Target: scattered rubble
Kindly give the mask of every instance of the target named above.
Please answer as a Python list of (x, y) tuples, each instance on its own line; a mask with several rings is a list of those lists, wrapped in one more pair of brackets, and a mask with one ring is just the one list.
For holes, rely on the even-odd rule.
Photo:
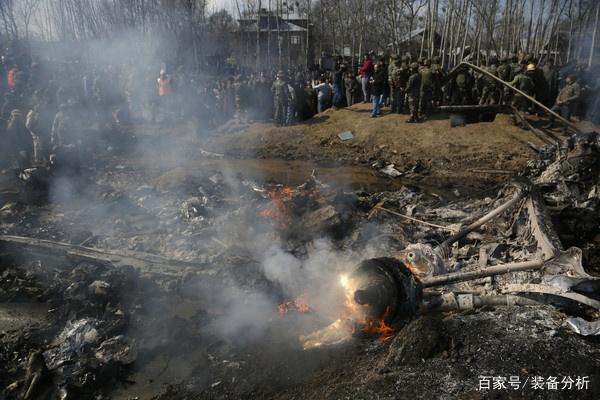
[[(0, 383), (5, 398), (103, 398), (115, 390), (125, 391), (145, 380), (134, 374), (158, 364), (165, 371), (184, 370), (177, 382), (160, 381), (161, 373), (147, 372), (150, 380), (167, 383), (160, 398), (184, 398), (189, 391), (216, 398), (248, 396), (286, 398), (296, 395), (304, 381), (331, 389), (320, 394), (338, 398), (354, 394), (360, 387), (367, 396), (382, 379), (381, 394), (417, 393), (409, 383), (403, 392), (395, 382), (406, 382), (413, 374), (424, 373), (424, 382), (435, 382), (435, 373), (424, 371), (426, 366), (467, 382), (444, 392), (457, 395), (476, 388), (477, 374), (520, 373), (516, 368), (531, 364), (531, 374), (554, 373), (533, 358), (540, 344), (543, 354), (583, 347), (559, 362), (564, 375), (586, 351), (593, 355), (572, 372), (598, 377), (598, 346), (573, 334), (597, 336), (600, 241), (597, 230), (600, 205), (598, 135), (575, 136), (564, 150), (547, 145), (512, 184), (481, 195), (449, 201), (426, 190), (407, 186), (397, 191), (368, 192), (325, 185), (313, 175), (301, 186), (288, 186), (211, 172), (193, 174), (181, 167), (150, 179), (127, 167), (99, 170), (81, 202), (58, 202), (51, 207), (12, 200), (2, 204), (0, 234), (0, 303), (41, 303), (49, 306), (46, 318), (0, 334)], [(368, 310), (369, 319), (361, 320), (354, 315), (324, 315), (313, 297), (288, 292), (276, 273), (287, 274), (315, 254), (315, 240), (326, 238), (333, 252), (348, 254), (346, 268), (364, 272), (368, 283), (353, 286), (351, 300)], [(372, 369), (348, 388), (318, 381), (344, 370), (349, 357)], [(278, 247), (277, 271), (265, 272), (264, 256), (269, 248)], [(318, 272), (337, 274), (334, 263), (326, 257), (318, 265)], [(498, 346), (501, 355), (510, 361), (500, 363), (485, 346)], [(267, 319), (252, 322), (254, 309), (269, 310)], [(427, 167), (418, 162), (406, 174), (427, 174)], [(282, 382), (267, 388), (263, 383), (280, 373)], [(302, 398), (320, 398), (305, 388)], [(522, 345), (523, 358), (509, 354)], [(597, 380), (586, 395), (599, 393)], [(222, 323), (237, 318), (235, 329)], [(436, 398), (436, 388), (421, 390)], [(328, 326), (327, 337), (316, 334)]]

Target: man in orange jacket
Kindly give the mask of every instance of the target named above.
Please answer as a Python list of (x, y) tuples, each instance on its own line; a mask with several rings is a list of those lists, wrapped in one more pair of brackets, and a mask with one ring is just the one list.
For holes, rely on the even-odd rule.
[(7, 76), (7, 82), (9, 89), (13, 89), (16, 85), (17, 80), (16, 77), (18, 70), (18, 69), (17, 65), (13, 65), (11, 69), (8, 71)]

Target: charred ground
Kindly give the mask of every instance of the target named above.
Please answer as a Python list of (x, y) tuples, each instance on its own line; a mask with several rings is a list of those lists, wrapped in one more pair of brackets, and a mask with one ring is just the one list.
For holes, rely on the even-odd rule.
[[(82, 262), (55, 252), (41, 254), (4, 245), (0, 291), (7, 328), (3, 328), (1, 381), (6, 399), (18, 397), (36, 372), (46, 379), (36, 390), (40, 399), (57, 393), (72, 398), (118, 398), (193, 399), (216, 398), (464, 398), (598, 398), (599, 341), (578, 336), (564, 326), (565, 314), (550, 306), (495, 308), (435, 314), (396, 327), (396, 338), (386, 341), (362, 335), (345, 344), (303, 351), (299, 337), (328, 323), (328, 313), (278, 313), (277, 305), (307, 291), (307, 301), (323, 302), (322, 293), (311, 293), (311, 288), (328, 288), (327, 280), (364, 258), (395, 254), (412, 242), (440, 243), (448, 233), (412, 223), (382, 212), (372, 212), (377, 204), (443, 225), (466, 223), (504, 198), (503, 177), (470, 172), (469, 168), (522, 170), (535, 156), (526, 143), (540, 144), (535, 136), (510, 124), (506, 115), (494, 122), (449, 129), (447, 120), (432, 120), (418, 126), (404, 124), (395, 116), (366, 121), (362, 106), (338, 112), (329, 111), (305, 125), (282, 128), (253, 123), (239, 133), (189, 135), (189, 128), (137, 130), (138, 141), (145, 144), (128, 156), (108, 155), (89, 165), (89, 177), (83, 197), (57, 196), (51, 206), (30, 206), (14, 198), (2, 207), (2, 233), (27, 236), (110, 250), (137, 252), (197, 263), (174, 274), (155, 274), (151, 268), (132, 268), (118, 264)], [(483, 243), (500, 241), (504, 246), (490, 250), (489, 258), (498, 262), (516, 261), (528, 255), (519, 239), (507, 233), (512, 214), (465, 239), (450, 257), (465, 269), (477, 267), (476, 249)], [(591, 384), (587, 391), (477, 391), (479, 375), (527, 376), (590, 376)], [(285, 226), (259, 214), (273, 206), (273, 195), (285, 184), (294, 192)], [(455, 290), (495, 293), (503, 281), (487, 277), (470, 286), (456, 285)], [(377, 169), (391, 162), (407, 176), (394, 180), (378, 174)], [(349, 142), (340, 142), (336, 133), (350, 129), (356, 137)], [(594, 311), (578, 308), (568, 313), (593, 318)], [(42, 352), (46, 367), (36, 366), (36, 351)], [(517, 275), (517, 281), (530, 281), (532, 275)], [(313, 171), (328, 187), (309, 177)], [(164, 154), (165, 141), (175, 156)], [(289, 287), (296, 280), (308, 287)], [(213, 153), (194, 150), (201, 147)]]

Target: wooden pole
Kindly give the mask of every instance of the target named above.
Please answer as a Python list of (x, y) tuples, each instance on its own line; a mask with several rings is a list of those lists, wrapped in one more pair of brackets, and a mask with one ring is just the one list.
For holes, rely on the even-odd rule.
[(592, 36), (592, 40), (588, 61), (588, 67), (592, 67), (593, 58), (595, 47), (597, 30), (598, 28), (600, 9), (600, 2), (596, 4), (596, 10), (594, 27)]
[(538, 101), (534, 98), (530, 96), (506, 82), (485, 70), (477, 66), (467, 62), (462, 61), (459, 65), (468, 66), (476, 71), (486, 75), (492, 78), (500, 83), (505, 86), (518, 93), (536, 105), (544, 110), (549, 114), (553, 116), (578, 133), (582, 133), (582, 131), (575, 125), (547, 107)]

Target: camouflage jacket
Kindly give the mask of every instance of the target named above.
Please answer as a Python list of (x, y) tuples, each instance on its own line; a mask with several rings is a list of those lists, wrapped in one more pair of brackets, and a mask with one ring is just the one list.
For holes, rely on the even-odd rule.
[(430, 67), (426, 67), (421, 68), (420, 73), (420, 77), (421, 83), (420, 87), (422, 92), (427, 90), (431, 90), (433, 87), (433, 75)]
[(413, 72), (409, 77), (407, 82), (406, 91), (406, 92), (408, 96), (413, 98), (417, 98), (420, 96), (421, 82), (421, 77), (419, 73), (415, 72)]
[(408, 67), (404, 63), (400, 66), (395, 68), (394, 72), (390, 77), (390, 85), (395, 88), (405, 88), (410, 74)]
[(288, 87), (286, 82), (280, 79), (276, 79), (273, 83), (271, 89), (273, 96), (275, 102), (286, 102), (288, 99)]
[[(533, 96), (535, 92), (535, 87), (533, 79), (529, 76), (521, 72), (520, 71), (510, 83), (511, 85), (529, 95)], [(508, 88), (507, 89), (508, 92)]]

